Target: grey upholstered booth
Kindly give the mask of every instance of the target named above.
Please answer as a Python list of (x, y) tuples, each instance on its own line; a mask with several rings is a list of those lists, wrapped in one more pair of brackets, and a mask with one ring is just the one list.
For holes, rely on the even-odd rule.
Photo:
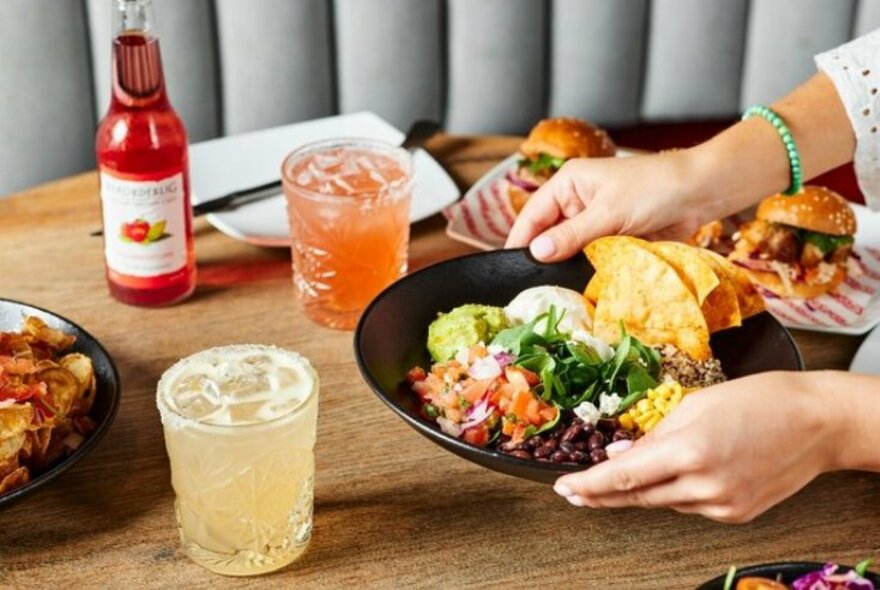
[[(522, 132), (546, 113), (578, 115), (612, 125), (647, 121), (730, 117), (747, 104), (769, 101), (813, 73), (811, 55), (880, 25), (880, 0), (155, 0), (170, 95), (196, 141), (342, 112), (371, 109), (401, 127), (418, 117), (441, 118), (452, 133)], [(0, 195), (93, 167), (93, 128), (106, 107), (109, 89), (109, 17), (111, 0), (0, 0)]]

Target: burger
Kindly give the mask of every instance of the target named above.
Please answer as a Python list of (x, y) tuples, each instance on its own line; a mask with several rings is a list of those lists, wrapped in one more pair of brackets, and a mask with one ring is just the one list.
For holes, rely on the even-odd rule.
[(800, 193), (790, 196), (778, 194), (763, 200), (757, 208), (756, 219), (743, 225), (734, 237), (737, 242), (729, 258), (745, 269), (754, 283), (778, 297), (813, 298), (833, 290), (844, 281), (851, 267), (855, 268), (851, 260), (856, 224), (854, 212), (846, 200), (838, 194), (826, 188), (817, 186), (805, 186)]
[(573, 118), (560, 117), (541, 120), (532, 130), (520, 149), (522, 158), (517, 162), (516, 168), (507, 174), (508, 192), (512, 207), (517, 213), (522, 210), (529, 197), (571, 158), (612, 157), (616, 152), (616, 146), (605, 131), (587, 122)]

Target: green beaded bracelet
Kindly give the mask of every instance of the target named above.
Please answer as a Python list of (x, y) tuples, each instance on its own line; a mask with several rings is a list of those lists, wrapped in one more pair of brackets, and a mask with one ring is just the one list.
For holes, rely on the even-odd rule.
[(763, 118), (773, 125), (780, 137), (786, 150), (790, 165), (790, 185), (784, 194), (789, 195), (793, 195), (801, 191), (803, 184), (803, 178), (801, 160), (793, 136), (781, 117), (768, 107), (760, 105), (750, 107), (744, 113), (741, 120), (745, 120), (753, 116), (758, 116)]

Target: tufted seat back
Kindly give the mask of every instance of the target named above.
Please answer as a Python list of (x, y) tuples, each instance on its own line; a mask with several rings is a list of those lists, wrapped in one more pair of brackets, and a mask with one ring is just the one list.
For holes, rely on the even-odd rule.
[[(880, 25), (880, 0), (427, 0), (154, 0), (169, 92), (194, 142), (343, 112), (371, 110), (403, 128), (416, 118), (436, 118), (454, 133), (521, 133), (546, 114), (571, 114), (613, 126), (645, 121), (729, 118), (745, 105), (771, 101), (813, 73), (812, 55)], [(93, 167), (93, 129), (108, 104), (111, 0), (4, 0), (0, 5), (0, 195)]]

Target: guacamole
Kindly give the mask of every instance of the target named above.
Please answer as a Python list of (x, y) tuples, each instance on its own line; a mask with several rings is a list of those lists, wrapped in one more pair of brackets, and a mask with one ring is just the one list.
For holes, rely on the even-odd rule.
[(427, 348), (435, 361), (442, 362), (449, 360), (460, 350), (481, 342), (489, 343), (497, 333), (509, 326), (503, 308), (476, 304), (467, 304), (456, 308), (445, 314), (441, 314), (429, 325)]

